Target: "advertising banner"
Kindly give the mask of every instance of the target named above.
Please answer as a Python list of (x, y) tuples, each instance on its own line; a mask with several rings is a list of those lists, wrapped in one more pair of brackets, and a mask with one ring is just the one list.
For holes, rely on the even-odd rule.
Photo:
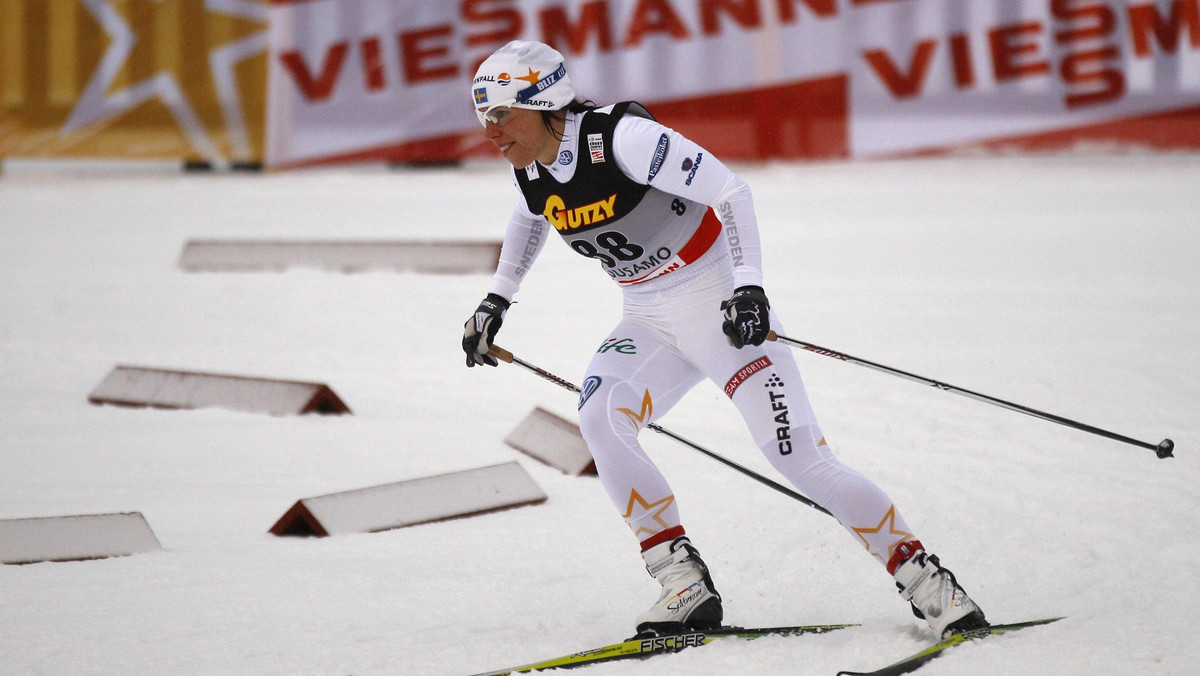
[(930, 152), (966, 145), (1051, 138), (1064, 133), (1103, 130), (1098, 137), (1155, 144), (1155, 136), (1169, 135), (1168, 145), (1200, 145), (1200, 0), (583, 0), (465, 0), (448, 4), (406, 0), (275, 0), (271, 1), (267, 163), (276, 167), (361, 158), (444, 160), (480, 152), (483, 140), (471, 110), (470, 79), (481, 59), (512, 38), (546, 41), (563, 53), (578, 93), (601, 104), (630, 99), (646, 103), (659, 118), (734, 157), (869, 157)]
[(0, 0), (0, 157), (93, 157), (190, 159), (215, 164), (261, 161), (264, 136), (268, 0)]
[(1200, 108), (1200, 3), (1195, 0), (1151, 1), (1027, 0), (1016, 2), (885, 2), (859, 15), (859, 31), (868, 38), (856, 46), (856, 55), (846, 61), (851, 85), (851, 137), (854, 156), (884, 155), (956, 146), (967, 143), (1050, 133), (1165, 112)]
[(470, 110), (470, 79), (480, 60), (513, 38), (542, 40), (563, 52), (578, 93), (601, 104), (632, 99), (648, 105), (657, 117), (728, 159), (874, 157), (938, 152), (966, 146), (1052, 147), (1085, 141), (1200, 149), (1200, 0), (453, 0), (0, 0), (0, 156), (179, 158), (221, 163), (266, 161), (272, 168), (355, 160), (440, 161), (493, 154)]

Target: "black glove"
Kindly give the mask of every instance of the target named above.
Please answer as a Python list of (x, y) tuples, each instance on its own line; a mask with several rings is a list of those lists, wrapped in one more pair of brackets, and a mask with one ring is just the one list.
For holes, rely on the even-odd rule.
[(496, 293), (489, 293), (480, 304), (473, 315), (465, 323), (462, 344), (466, 357), (466, 366), (484, 365), (497, 366), (497, 360), (487, 353), (495, 336), (502, 324), (504, 315), (511, 303)]
[(739, 349), (747, 345), (759, 346), (765, 341), (770, 330), (768, 311), (770, 306), (763, 289), (758, 286), (741, 286), (736, 289), (730, 299), (722, 302), (720, 308), (724, 312), (725, 320), (722, 325), (722, 330), (727, 336), (730, 344)]

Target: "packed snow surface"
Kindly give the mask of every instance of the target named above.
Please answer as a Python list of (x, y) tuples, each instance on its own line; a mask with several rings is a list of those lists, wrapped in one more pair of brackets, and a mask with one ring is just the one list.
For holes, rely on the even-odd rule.
[[(595, 478), (569, 477), (504, 445), (504, 438), (537, 405), (574, 420), (574, 397), (514, 365), (466, 370), (460, 348), (461, 325), (487, 290), (488, 277), (375, 272), (187, 273), (177, 263), (188, 239), (499, 240), (516, 195), (504, 164), (478, 161), (456, 169), (337, 168), (264, 175), (186, 175), (171, 167), (6, 163), (0, 186), (0, 519), (141, 511), (164, 548), (159, 552), (84, 562), (0, 566), (0, 674), (471, 674), (620, 641), (657, 595), (631, 536)], [(871, 477), (889, 493), (923, 542), (949, 566), (995, 622), (1066, 615), (1060, 623), (959, 648), (925, 668), (922, 674), (1189, 675), (1200, 672), (1200, 496), (1200, 155), (1075, 153), (1049, 156), (961, 156), (936, 159), (734, 166), (753, 188), (765, 250), (766, 290), (791, 336), (1152, 443), (1174, 438), (1178, 458), (1158, 460), (1152, 452), (808, 352), (796, 354), (826, 436), (843, 461)], [(647, 431), (642, 441), (671, 480), (689, 533), (710, 566), (730, 623), (755, 626), (853, 622), (862, 626), (833, 634), (718, 644), (648, 661), (596, 665), (588, 674), (815, 674), (881, 667), (931, 642), (879, 564), (830, 518), (670, 440)], [(516, 459), (550, 497), (541, 505), (372, 534), (280, 539), (267, 530), (299, 499)], [(552, 240), (533, 269), (497, 340), (527, 361), (574, 382), (620, 315), (619, 291), (595, 265)], [(118, 364), (328, 383), (354, 412), (348, 416), (271, 416), (222, 410), (169, 411), (89, 405), (87, 395)], [(774, 479), (719, 386), (705, 382), (660, 420), (661, 425)]]

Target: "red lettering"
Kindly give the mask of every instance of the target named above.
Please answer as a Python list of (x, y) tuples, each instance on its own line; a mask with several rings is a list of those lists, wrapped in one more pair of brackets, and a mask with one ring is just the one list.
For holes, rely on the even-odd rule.
[(974, 69), (972, 64), (968, 37), (964, 34), (959, 33), (950, 37), (951, 54), (954, 71), (955, 83), (961, 89), (972, 87), (975, 83)]
[(884, 50), (869, 50), (863, 52), (864, 58), (880, 77), (895, 98), (901, 99), (913, 97), (921, 91), (936, 47), (936, 41), (931, 39), (917, 43), (908, 73), (902, 73)]
[(1064, 98), (1068, 108), (1073, 108), (1110, 102), (1121, 98), (1126, 90), (1126, 80), (1123, 72), (1115, 68), (1088, 69), (1088, 66), (1118, 58), (1120, 54), (1117, 47), (1111, 46), (1071, 53), (1062, 61), (1060, 71), (1064, 82), (1071, 85), (1098, 83), (1103, 86), (1099, 90), (1083, 93), (1071, 93)]
[(706, 35), (720, 34), (720, 14), (726, 14), (732, 17), (738, 25), (748, 28), (757, 28), (761, 26), (761, 18), (757, 0), (701, 0), (699, 4), (702, 32)]
[[(837, 14), (837, 9), (835, 0), (803, 0), (803, 4), (807, 6), (816, 15), (824, 17), (833, 16)], [(777, 0), (777, 7), (781, 22), (785, 24), (793, 23), (797, 20), (795, 6), (796, 0)]]
[[(402, 69), (407, 83), (417, 83), (431, 80), (453, 78), (459, 75), (459, 67), (451, 62), (440, 65), (429, 65), (428, 61), (435, 58), (447, 56), (451, 51), (446, 39), (454, 35), (453, 25), (446, 24), (440, 26), (403, 33), (398, 36), (400, 46)], [(425, 46), (429, 42), (441, 39), (441, 43), (431, 46)]]
[[(1122, 97), (1126, 90), (1126, 78), (1119, 65), (1106, 67), (1106, 62), (1120, 57), (1120, 50), (1115, 46), (1110, 45), (1071, 52), (1064, 57), (1059, 65), (1060, 76), (1071, 91), (1063, 99), (1068, 109), (1111, 102)], [(1050, 9), (1053, 17), (1069, 25), (1055, 32), (1055, 42), (1060, 45), (1069, 46), (1078, 42), (1093, 41), (1111, 36), (1117, 28), (1117, 14), (1106, 5), (1093, 3), (1080, 6), (1078, 0), (1051, 0)]]
[(1043, 29), (1041, 22), (1030, 22), (1021, 24), (993, 29), (989, 33), (994, 73), (997, 82), (1001, 82), (1027, 76), (1047, 74), (1050, 72), (1050, 64), (1043, 60), (1020, 62), (1021, 58), (1037, 53), (1039, 49), (1037, 44), (1030, 42), (1017, 42), (1021, 37), (1042, 33)]
[[(461, 14), (465, 21), (472, 24), (498, 24), (495, 28), (487, 32), (469, 34), (464, 41), (467, 47), (476, 47), (484, 45), (500, 45), (518, 38), (523, 28), (523, 17), (520, 11), (513, 6), (513, 0), (463, 0), (461, 7)], [(498, 5), (494, 8), (488, 9), (487, 5)]]
[(668, 0), (640, 0), (635, 8), (627, 35), (623, 45), (627, 47), (633, 47), (641, 44), (646, 35), (657, 33), (664, 33), (678, 40), (685, 39), (689, 36), (686, 27), (671, 5)]
[(611, 25), (608, 13), (608, 4), (606, 0), (596, 0), (580, 5), (580, 17), (577, 23), (572, 24), (566, 14), (566, 8), (554, 6), (543, 9), (539, 13), (543, 41), (563, 51), (569, 51), (576, 54), (584, 52), (590, 36), (595, 35), (600, 52), (612, 51), (613, 39)]
[(1092, 19), (1094, 24), (1090, 26), (1063, 29), (1055, 33), (1056, 42), (1061, 45), (1073, 42), (1106, 37), (1112, 34), (1117, 24), (1117, 17), (1115, 11), (1103, 4), (1088, 5), (1081, 7), (1073, 7), (1078, 0), (1051, 0), (1051, 11), (1054, 17), (1064, 22), (1071, 22)]
[(1129, 10), (1130, 31), (1133, 38), (1135, 55), (1145, 58), (1152, 55), (1151, 33), (1155, 41), (1164, 52), (1173, 53), (1177, 51), (1180, 37), (1184, 28), (1188, 31), (1190, 43), (1193, 48), (1200, 47), (1200, 0), (1173, 0), (1168, 17), (1164, 19), (1159, 13), (1158, 7), (1154, 4), (1131, 6)]
[(381, 44), (379, 38), (372, 37), (360, 41), (362, 52), (362, 62), (366, 84), (368, 90), (377, 91), (383, 89), (385, 85), (385, 73), (381, 50)]
[(322, 101), (329, 98), (339, 75), (349, 47), (348, 43), (341, 42), (331, 45), (326, 52), (319, 76), (314, 78), (303, 58), (298, 51), (284, 52), (280, 54), (281, 61), (286, 69), (292, 76), (304, 97), (309, 101)]

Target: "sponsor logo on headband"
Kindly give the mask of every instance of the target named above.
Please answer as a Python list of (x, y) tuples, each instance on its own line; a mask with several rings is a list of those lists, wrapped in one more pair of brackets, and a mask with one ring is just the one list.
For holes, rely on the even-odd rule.
[[(516, 96), (517, 102), (522, 103), (530, 102), (532, 98), (553, 85), (566, 76), (565, 64), (560, 64), (556, 70), (545, 77), (535, 81), (534, 83), (518, 92)], [(540, 74), (540, 71), (536, 72), (529, 68), (530, 74), (528, 77), (518, 79), (528, 79)]]

